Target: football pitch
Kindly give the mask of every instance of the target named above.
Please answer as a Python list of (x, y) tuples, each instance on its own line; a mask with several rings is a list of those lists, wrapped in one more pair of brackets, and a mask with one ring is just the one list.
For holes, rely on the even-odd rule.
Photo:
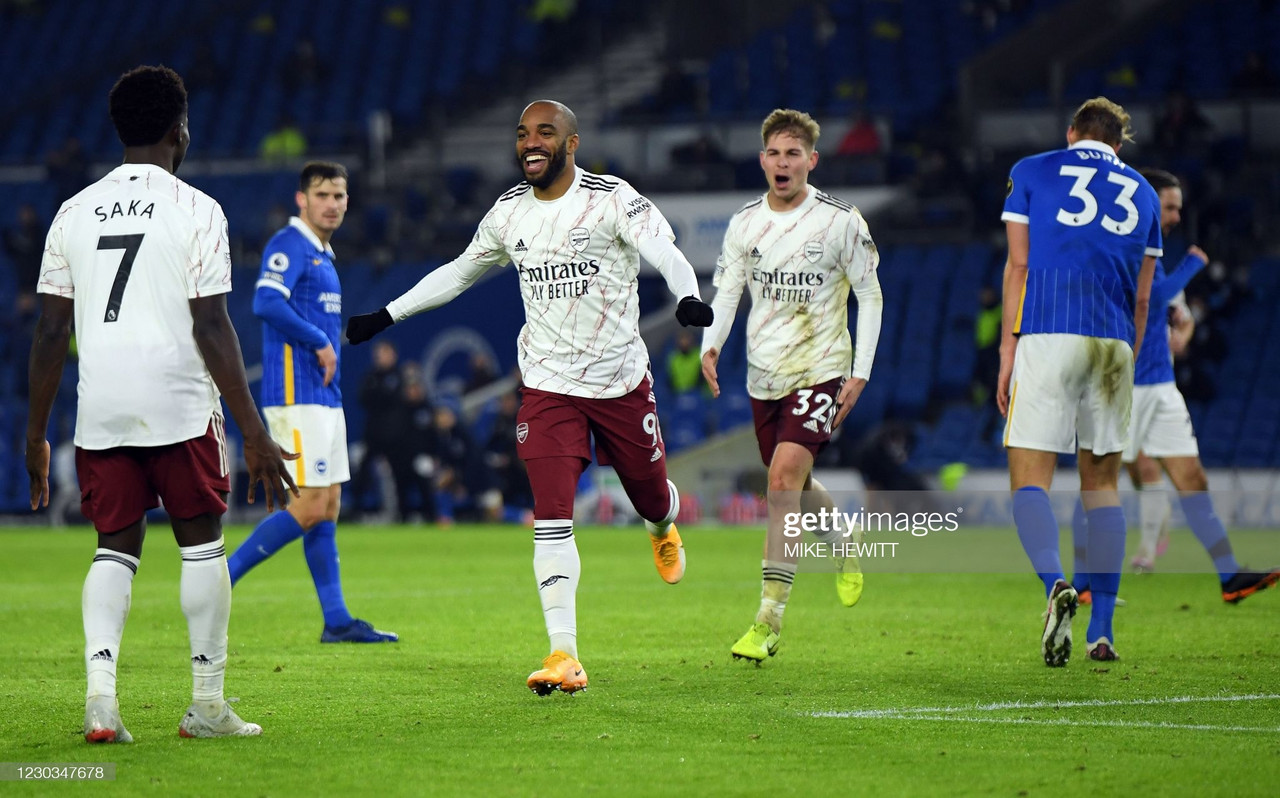
[[(186, 626), (178, 604), (179, 557), (168, 526), (153, 525), (138, 574), (120, 658), (120, 705), (133, 745), (91, 746), (82, 740), (84, 672), (79, 594), (94, 545), (90, 530), (4, 530), (0, 542), (10, 572), (0, 587), (0, 691), (4, 696), (0, 761), (32, 763), (112, 762), (117, 780), (94, 788), (154, 795), (889, 795), (1273, 795), (1280, 761), (1280, 588), (1225, 606), (1210, 572), (1124, 577), (1116, 622), (1120, 663), (1092, 663), (1083, 652), (1087, 607), (1077, 617), (1077, 649), (1066, 669), (1046, 669), (1038, 652), (1042, 589), (1031, 574), (871, 574), (858, 607), (841, 607), (830, 574), (801, 573), (791, 596), (779, 654), (760, 667), (730, 659), (729, 648), (751, 623), (759, 596), (761, 529), (683, 528), (689, 572), (676, 587), (659, 581), (642, 528), (578, 528), (583, 569), (578, 601), (580, 657), (591, 680), (585, 693), (537, 698), (524, 682), (546, 652), (546, 639), (531, 568), (531, 530), (509, 527), (339, 527), (345, 594), (353, 613), (402, 636), (394, 645), (320, 645), (320, 610), (297, 542), (247, 576), (233, 595), (227, 689), (240, 716), (263, 725), (262, 738), (183, 740), (176, 733), (191, 692)], [(1241, 561), (1261, 567), (1265, 540), (1232, 531)], [(7, 783), (6, 794), (61, 794), (82, 789), (65, 784)], [(1188, 532), (1175, 532), (1170, 556), (1208, 560)], [(229, 551), (249, 531), (227, 529)]]

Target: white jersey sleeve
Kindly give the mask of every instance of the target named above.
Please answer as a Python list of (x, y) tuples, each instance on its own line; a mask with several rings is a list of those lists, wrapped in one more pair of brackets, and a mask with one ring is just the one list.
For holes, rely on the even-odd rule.
[(194, 219), (195, 227), (191, 242), (191, 251), (188, 298), (192, 299), (229, 292), (231, 288), (231, 259), (227, 221), (224, 213), (218, 202), (210, 201), (206, 217)]
[(397, 322), (421, 312), (436, 308), (452, 300), (472, 285), (493, 265), (504, 264), (510, 261), (493, 220), (500, 210), (500, 206), (496, 204), (482, 220), (471, 242), (461, 256), (429, 273), (412, 288), (388, 304), (387, 309), (393, 320)]
[(869, 380), (882, 324), (883, 297), (878, 279), (879, 256), (877, 247), (871, 237), (865, 221), (858, 213), (849, 214), (844, 255), (846, 263), (845, 271), (857, 302), (857, 317), (854, 358), (851, 376)]
[(713, 285), (717, 291), (712, 303), (714, 314), (713, 324), (704, 332), (701, 350), (704, 355), (711, 350), (721, 351), (733, 325), (747, 277), (744, 255), (736, 228), (739, 215), (735, 214), (728, 225), (713, 277)]

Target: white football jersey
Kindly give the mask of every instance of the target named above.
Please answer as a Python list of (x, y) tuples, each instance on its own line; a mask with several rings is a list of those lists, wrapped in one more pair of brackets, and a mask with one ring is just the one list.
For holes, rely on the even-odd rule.
[(518, 339), (518, 361), (525, 386), (554, 393), (592, 398), (616, 398), (638, 387), (649, 368), (649, 354), (639, 332), (637, 282), (640, 265), (639, 247), (646, 239), (675, 239), (670, 225), (653, 204), (620, 178), (589, 173), (575, 166), (575, 179), (565, 195), (553, 201), (538, 201), (527, 183), (519, 184), (502, 195), (480, 223), (472, 242), (458, 260), (482, 267), (512, 263), (518, 272), (526, 320)]
[[(780, 399), (795, 391), (836, 378), (850, 376), (853, 351), (848, 325), (849, 290), (866, 280), (875, 281), (880, 256), (858, 209), (811, 186), (805, 199), (798, 208), (782, 213), (771, 210), (765, 195), (741, 208), (730, 220), (715, 273), (717, 324), (707, 333), (702, 350), (723, 348), (743, 287), (749, 291), (752, 305), (747, 319), (748, 395), (761, 400)], [(869, 377), (871, 362), (855, 364), (853, 376)]]
[(79, 362), (78, 402), (75, 444), (83, 449), (165, 445), (203, 436), (219, 403), (219, 393), (195, 343), (189, 300), (231, 291), (231, 265), (226, 218), (217, 202), (155, 165), (123, 164), (64, 203), (55, 217), (47, 238), (37, 291), (73, 299)]

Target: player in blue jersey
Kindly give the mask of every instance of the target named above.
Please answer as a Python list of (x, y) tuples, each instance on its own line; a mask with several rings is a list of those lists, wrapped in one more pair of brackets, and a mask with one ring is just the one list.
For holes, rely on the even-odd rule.
[[(1207, 264), (1208, 256), (1198, 247), (1192, 246), (1176, 269), (1166, 276), (1162, 262), (1157, 262), (1151, 293), (1151, 311), (1135, 367), (1131, 438), (1122, 458), (1129, 466), (1136, 486), (1142, 484), (1143, 500), (1140, 504), (1144, 536), (1132, 564), (1139, 571), (1152, 571), (1160, 522), (1168, 503), (1159, 487), (1159, 472), (1140, 474), (1137, 462), (1142, 453), (1157, 461), (1179, 493), (1183, 512), (1194, 534), (1212, 559), (1220, 579), (1223, 600), (1233, 604), (1280, 581), (1280, 569), (1253, 571), (1239, 567), (1223, 524), (1214, 510), (1186, 403), (1177, 388), (1172, 364), (1166, 308), (1171, 307), (1187, 283)], [(1159, 196), (1162, 232), (1166, 236), (1180, 223), (1183, 198), (1180, 182), (1174, 175), (1159, 169), (1142, 172)], [(1077, 506), (1077, 518), (1072, 521), (1077, 553), (1075, 586), (1079, 592), (1091, 587), (1085, 561), (1087, 526)]]
[(321, 642), (396, 642), (398, 635), (374, 629), (367, 621), (353, 618), (346, 606), (341, 585), (335, 536), (343, 482), (350, 480), (337, 348), (341, 330), (341, 289), (329, 240), (342, 223), (348, 205), (347, 170), (337, 163), (309, 162), (302, 169), (296, 201), (300, 213), (272, 237), (265, 249), (254, 299), (254, 313), (264, 321), (262, 404), (274, 440), (289, 442), (289, 449), (298, 453), (295, 478), (301, 495), (285, 509), (266, 517), (231, 557), (228, 564), (233, 585), (251, 569), (300, 536), (325, 621)]
[(1059, 454), (1077, 450), (1082, 494), (1088, 522), (1088, 546), (1093, 602), (1087, 640), (1090, 659), (1116, 660), (1112, 619), (1124, 553), (1125, 522), (1116, 488), (1122, 453), (1127, 443), (1133, 385), (1133, 353), (1141, 349), (1156, 258), (1162, 254), (1159, 200), (1147, 180), (1117, 157), (1122, 143), (1130, 139), (1129, 116), (1120, 106), (1102, 97), (1086, 101), (1076, 112), (1067, 131), (1068, 147), (1019, 160), (1011, 171), (1003, 213), (1010, 249), (1004, 277), (1004, 313), (997, 404), (1007, 419), (1004, 442), (1008, 450), (1014, 517), (1020, 541), (1044, 584), (1048, 602), (1041, 644), (1047, 666), (1065, 666), (1071, 653), (1071, 620), (1077, 608), (1077, 592), (1064, 578), (1058, 544), (1058, 527), (1048, 495)]

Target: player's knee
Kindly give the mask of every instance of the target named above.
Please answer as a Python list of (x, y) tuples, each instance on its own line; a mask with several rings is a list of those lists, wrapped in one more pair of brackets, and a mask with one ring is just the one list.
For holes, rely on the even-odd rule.
[(1175, 482), (1175, 488), (1182, 492), (1202, 492), (1208, 489), (1207, 474), (1198, 458), (1184, 458), (1169, 463), (1171, 480)]
[(641, 518), (659, 525), (673, 522), (678, 514), (679, 508), (679, 494), (673, 483), (664, 476), (636, 482), (625, 481), (624, 486), (638, 514)]

